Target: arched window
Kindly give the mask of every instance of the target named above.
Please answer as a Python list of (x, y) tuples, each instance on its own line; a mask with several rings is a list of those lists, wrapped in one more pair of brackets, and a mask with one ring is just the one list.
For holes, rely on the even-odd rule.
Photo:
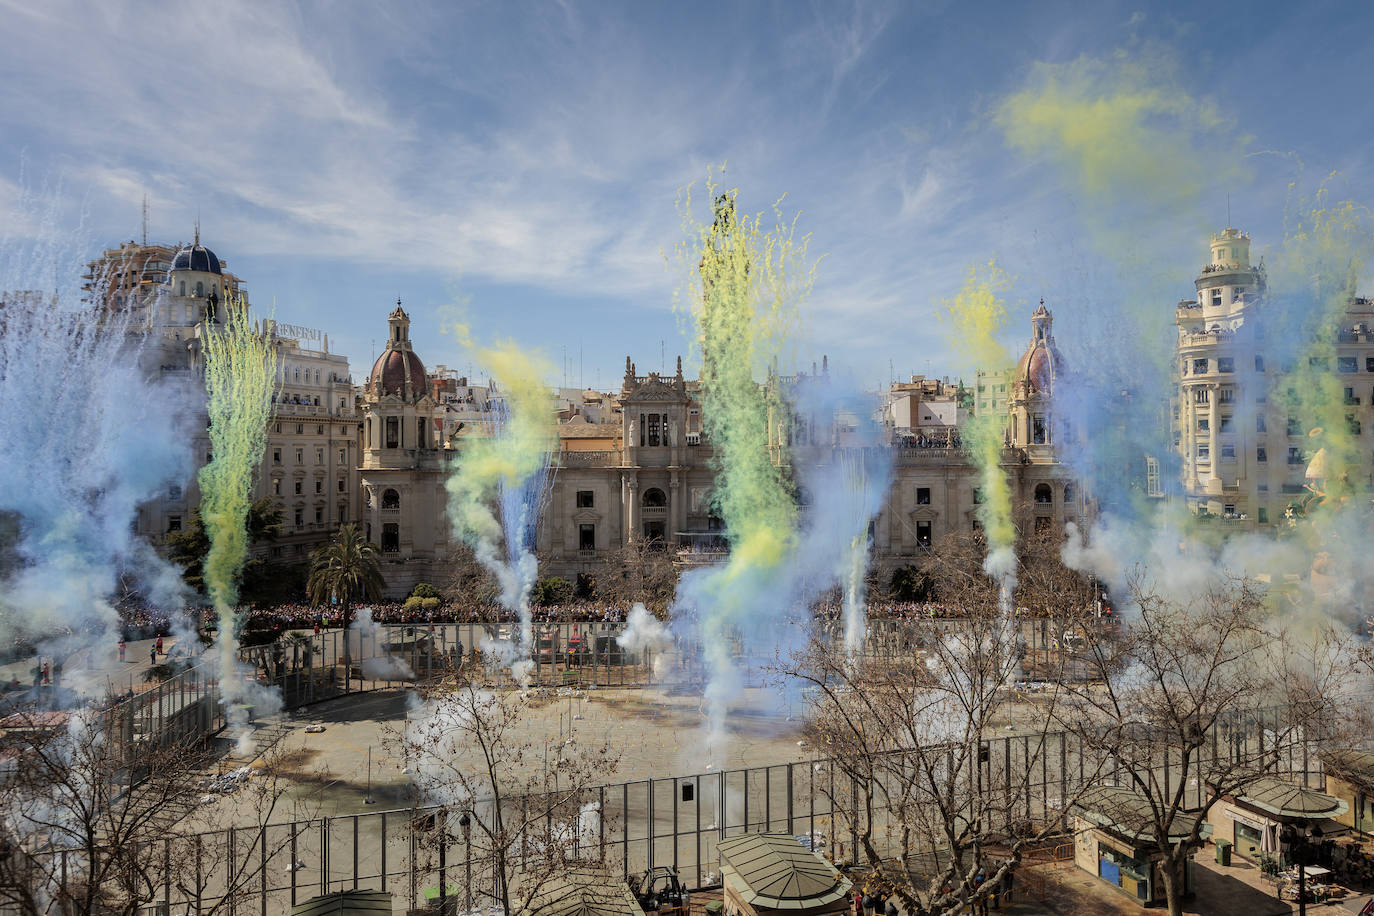
[(1052, 491), (1050, 485), (1043, 483), (1036, 486), (1034, 493), (1034, 499), (1036, 503), (1048, 504), (1052, 502)]
[(399, 526), (394, 523), (388, 523), (383, 525), (381, 549), (385, 553), (392, 553), (399, 552)]
[(197, 281), (195, 289), (195, 297), (204, 297), (204, 286), (203, 281)]
[(400, 506), (400, 497), (397, 490), (390, 488), (384, 491), (382, 498), (382, 508), (385, 510), (399, 510)]
[(650, 488), (644, 494), (642, 503), (644, 507), (655, 508), (661, 508), (666, 507), (666, 497), (662, 490), (657, 488)]
[(179, 295), (184, 297), (186, 294), (186, 280), (181, 280), (179, 286)]

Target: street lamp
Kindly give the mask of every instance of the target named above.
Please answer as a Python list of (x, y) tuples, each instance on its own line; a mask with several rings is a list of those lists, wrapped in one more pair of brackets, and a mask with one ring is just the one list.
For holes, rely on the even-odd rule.
[(1293, 823), (1284, 827), (1281, 836), (1288, 845), (1298, 870), (1298, 896), (1300, 916), (1306, 916), (1306, 867), (1310, 840), (1320, 840), (1322, 832), (1319, 826), (1303, 820), (1301, 832)]
[(470, 844), (471, 824), (471, 819), (468, 813), (464, 812), (458, 821), (462, 831), (464, 843), (465, 879), (465, 913), (471, 913), (472, 907), (471, 852)]

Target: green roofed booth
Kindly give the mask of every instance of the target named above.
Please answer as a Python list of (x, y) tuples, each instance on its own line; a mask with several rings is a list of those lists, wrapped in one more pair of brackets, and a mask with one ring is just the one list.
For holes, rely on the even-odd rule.
[(385, 891), (372, 891), (352, 890), (338, 892), (317, 896), (295, 906), (291, 910), (291, 916), (392, 916), (392, 894)]
[(794, 836), (783, 834), (749, 834), (730, 838), (717, 843), (724, 886), (724, 908), (727, 916), (769, 916), (775, 914), (806, 916), (848, 912), (850, 907), (849, 894), (852, 884), (829, 862), (820, 855), (803, 847)]
[[(1143, 905), (1160, 905), (1166, 901), (1163, 874), (1165, 856), (1154, 841), (1154, 819), (1148, 798), (1128, 787), (1097, 786), (1087, 790), (1074, 805), (1075, 864), (1113, 886)], [(1197, 817), (1180, 812), (1171, 823), (1169, 838), (1171, 846), (1187, 842), (1197, 822)], [(1192, 862), (1190, 858), (1183, 862), (1182, 885), (1186, 895), (1193, 891)], [(1205, 838), (1211, 831), (1210, 824), (1204, 824), (1200, 835)]]
[(1258, 776), (1251, 780), (1242, 791), (1223, 796), (1212, 808), (1208, 817), (1213, 826), (1216, 839), (1234, 842), (1235, 854), (1255, 863), (1268, 859), (1287, 860), (1281, 845), (1283, 827), (1290, 826), (1307, 829), (1316, 828), (1323, 836), (1331, 838), (1348, 832), (1349, 828), (1336, 820), (1349, 811), (1347, 803), (1332, 795), (1295, 784), (1274, 776)]
[(645, 916), (623, 878), (614, 877), (604, 869), (584, 868), (559, 876), (543, 886), (526, 909), (522, 910), (520, 916)]

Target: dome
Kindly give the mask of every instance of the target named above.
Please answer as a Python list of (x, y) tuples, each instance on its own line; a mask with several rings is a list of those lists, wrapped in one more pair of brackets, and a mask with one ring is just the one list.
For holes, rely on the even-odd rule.
[(375, 363), (368, 378), (368, 387), (379, 395), (392, 394), (404, 396), (408, 382), (413, 396), (423, 395), (427, 389), (427, 379), (425, 367), (417, 354), (410, 350), (396, 349), (386, 349)]
[(206, 272), (216, 274), (222, 274), (220, 261), (214, 253), (197, 242), (191, 246), (183, 248), (176, 254), (172, 264), (172, 270), (185, 270)]
[(1032, 316), (1033, 336), (1031, 344), (1018, 363), (1013, 379), (1014, 385), (1028, 395), (1039, 393), (1052, 394), (1053, 380), (1064, 371), (1064, 365), (1051, 333), (1052, 313), (1044, 307), (1043, 300)]

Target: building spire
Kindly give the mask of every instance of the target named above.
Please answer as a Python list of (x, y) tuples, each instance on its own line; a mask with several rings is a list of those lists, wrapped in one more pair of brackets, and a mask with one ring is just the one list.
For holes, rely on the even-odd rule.
[(142, 240), (141, 245), (147, 246), (149, 215), (149, 209), (148, 196), (145, 190), (142, 202)]

